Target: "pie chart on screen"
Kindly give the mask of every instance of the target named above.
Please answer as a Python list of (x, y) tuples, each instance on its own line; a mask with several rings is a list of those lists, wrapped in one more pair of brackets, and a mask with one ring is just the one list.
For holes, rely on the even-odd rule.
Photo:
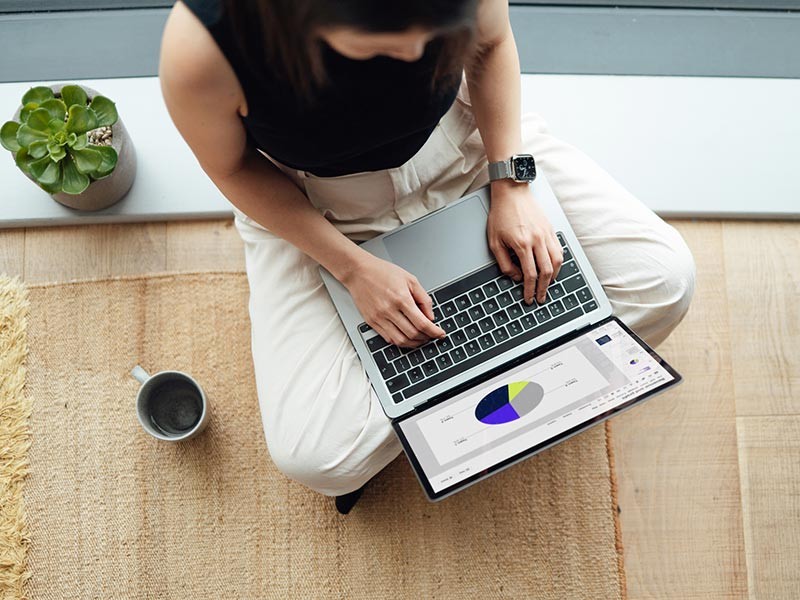
[(541, 386), (536, 383), (527, 381), (521, 381), (508, 384), (494, 390), (480, 400), (475, 410), (475, 418), (486, 425), (496, 425), (510, 422), (520, 418), (531, 412), (542, 400), (544, 392)]

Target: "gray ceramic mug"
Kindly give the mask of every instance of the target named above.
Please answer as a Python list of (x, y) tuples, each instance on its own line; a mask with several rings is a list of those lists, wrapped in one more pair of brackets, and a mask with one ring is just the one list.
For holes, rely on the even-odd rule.
[(138, 392), (136, 401), (137, 417), (143, 428), (151, 435), (161, 440), (170, 441), (180, 441), (189, 439), (199, 434), (206, 427), (209, 417), (206, 397), (201, 387), (190, 375), (179, 371), (163, 371), (150, 375), (141, 366), (135, 365), (130, 374), (142, 384)]

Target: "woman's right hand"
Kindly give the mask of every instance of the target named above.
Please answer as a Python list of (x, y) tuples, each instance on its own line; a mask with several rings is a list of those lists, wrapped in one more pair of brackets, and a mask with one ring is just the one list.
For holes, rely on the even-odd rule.
[(358, 265), (341, 283), (346, 286), (365, 321), (385, 340), (391, 344), (408, 347), (416, 347), (434, 338), (444, 338), (445, 331), (433, 323), (432, 300), (415, 276), (395, 264), (365, 253)]

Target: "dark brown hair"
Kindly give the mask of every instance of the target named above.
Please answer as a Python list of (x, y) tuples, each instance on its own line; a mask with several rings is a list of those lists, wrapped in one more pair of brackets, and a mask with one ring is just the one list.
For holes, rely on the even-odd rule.
[(461, 76), (461, 69), (474, 49), (478, 0), (225, 0), (237, 40), (244, 57), (256, 71), (266, 67), (289, 83), (300, 98), (313, 102), (314, 92), (326, 83), (326, 75), (321, 57), (320, 40), (316, 34), (318, 28), (324, 26), (346, 26), (370, 32), (400, 32), (415, 26), (433, 30), (439, 33), (441, 48), (431, 83), (432, 90)]

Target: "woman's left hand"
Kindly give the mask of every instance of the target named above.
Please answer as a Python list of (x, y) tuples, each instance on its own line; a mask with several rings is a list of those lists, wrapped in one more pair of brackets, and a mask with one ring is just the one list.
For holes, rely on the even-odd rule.
[[(535, 296), (540, 303), (544, 302), (547, 288), (557, 275), (563, 261), (561, 246), (549, 221), (533, 195), (531, 186), (526, 183), (518, 183), (511, 180), (500, 180), (491, 183), (491, 201), (487, 227), (487, 237), (489, 245), (502, 271), (516, 281), (524, 277), (524, 298), (529, 305)], [(510, 249), (517, 255), (519, 266), (511, 260)]]

